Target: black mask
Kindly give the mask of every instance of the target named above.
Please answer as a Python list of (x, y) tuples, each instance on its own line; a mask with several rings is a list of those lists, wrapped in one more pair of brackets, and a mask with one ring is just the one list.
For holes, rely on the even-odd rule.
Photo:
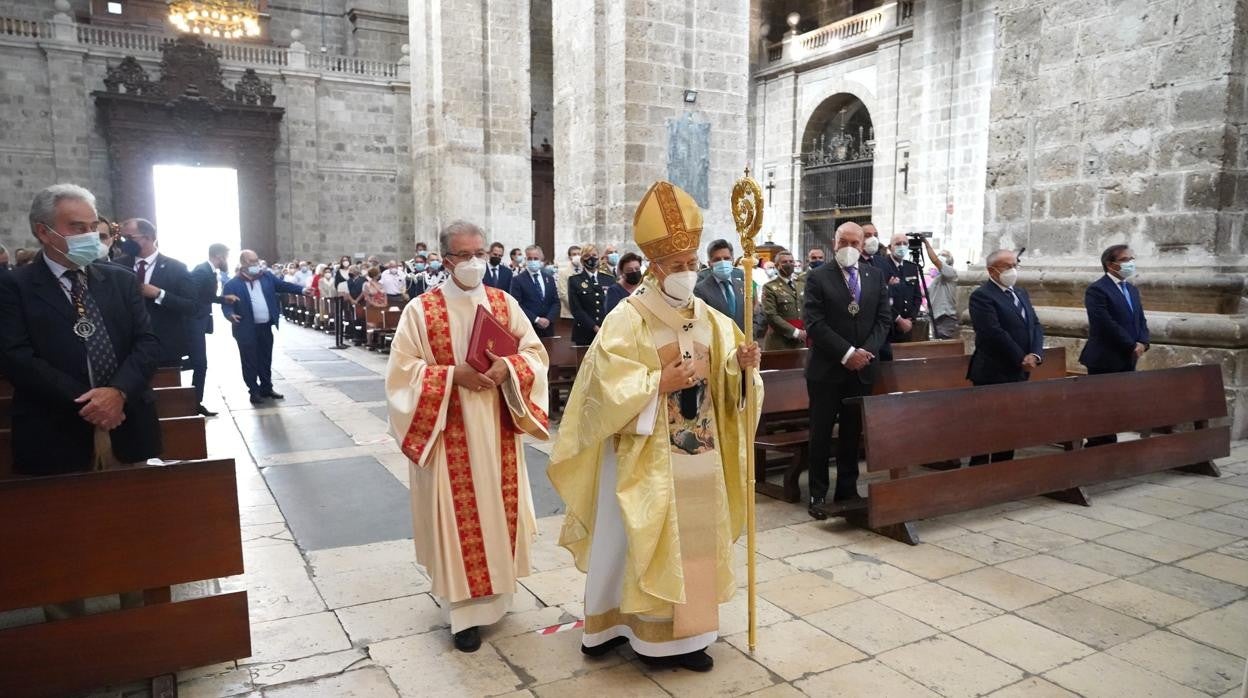
[(624, 274), (624, 278), (627, 284), (634, 286), (640, 284), (642, 277), (642, 273), (639, 271), (629, 271)]
[(493, 266), (498, 266), (501, 264), (502, 258), (501, 256), (495, 256), (491, 255), (490, 260), (490, 264)]
[(592, 270), (596, 270), (598, 265), (598, 258), (593, 256), (583, 259), (583, 263), (586, 269)]
[(136, 241), (129, 239), (123, 239), (120, 244), (120, 249), (124, 255), (135, 258), (139, 257), (141, 250), (140, 246)]
[(786, 277), (792, 274), (794, 270), (794, 264), (783, 264), (779, 266), (781, 274)]

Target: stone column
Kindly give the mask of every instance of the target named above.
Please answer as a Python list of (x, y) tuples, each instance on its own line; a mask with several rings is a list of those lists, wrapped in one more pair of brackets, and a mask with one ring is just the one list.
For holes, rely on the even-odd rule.
[(95, 87), (87, 85), (85, 65), (87, 50), (77, 44), (75, 24), (69, 13), (69, 3), (62, 0), (55, 4), (56, 13), (52, 19), (54, 33), (52, 40), (39, 43), (47, 62), (48, 93), (50, 98), (48, 115), (55, 177), (57, 181), (76, 183), (85, 186), (90, 185), (89, 150), (89, 137), (94, 125), (94, 111), (83, 107), (83, 101)]
[[(281, 124), (282, 139), (277, 158), (278, 174), (277, 247), (280, 253), (317, 258), (324, 257), (337, 259), (337, 255), (355, 253), (332, 231), (326, 230), (321, 223), (320, 196), (321, 181), (318, 172), (318, 144), (317, 91), (319, 75), (306, 69), (306, 47), (301, 41), (302, 31), (295, 29), (291, 31), (290, 66), (280, 72), (285, 88), (280, 104), (286, 109)], [(281, 167), (288, 169), (288, 176), (282, 176)]]
[(490, 240), (499, 240), (509, 247), (525, 245), (532, 239), (530, 138), (529, 29), (529, 3), (516, 0), (483, 3), (449, 0), (411, 1), (409, 6), (411, 58), (412, 173), (416, 238), (434, 243), (439, 228), (456, 219), (466, 219), (483, 226)]
[[(729, 200), (733, 183), (750, 161), (747, 122), (750, 10), (748, 1), (663, 3), (640, 0), (554, 0), (552, 11), (555, 58), (555, 109), (556, 257), (572, 242), (630, 243), (634, 207), (654, 179), (668, 179), (688, 190), (705, 210), (704, 242), (719, 237), (734, 239)], [(686, 102), (687, 90), (696, 91), (696, 101)]]

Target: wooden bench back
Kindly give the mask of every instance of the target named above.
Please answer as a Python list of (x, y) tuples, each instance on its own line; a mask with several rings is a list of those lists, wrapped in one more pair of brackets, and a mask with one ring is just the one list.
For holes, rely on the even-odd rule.
[[(873, 385), (873, 394), (880, 395), (897, 392), (953, 389), (972, 386), (966, 378), (970, 355), (958, 355), (918, 359), (896, 360), (889, 362), (881, 362), (878, 367), (876, 380)], [(1045, 361), (1030, 376), (1031, 381), (1046, 380), (1066, 377), (1066, 353), (1064, 347), (1045, 348)]]
[(915, 342), (895, 343), (891, 345), (894, 359), (900, 360), (949, 356), (959, 356), (967, 353), (965, 343), (960, 340), (936, 340)]
[[(195, 387), (172, 387), (170, 388), (158, 388), (153, 391), (155, 396), (158, 416), (162, 418), (183, 417), (196, 416), (198, 403)], [(11, 428), (12, 406), (12, 396), (2, 396), (0, 400), (0, 428)]]
[(572, 344), (570, 337), (553, 336), (540, 338), (546, 350), (549, 358), (549, 364), (551, 368), (577, 368), (584, 354), (584, 350), (578, 351), (578, 347)]
[[(188, 460), (203, 459), (207, 457), (205, 422), (203, 417), (197, 415), (172, 418), (163, 418), (159, 420), (162, 437), (162, 451), (159, 458), (166, 460)], [(12, 430), (3, 427), (0, 431), (0, 481), (13, 478), (12, 442)]]
[(760, 369), (764, 371), (769, 370), (800, 369), (805, 367), (809, 353), (808, 349), (803, 348), (799, 349), (762, 351)]
[[(102, 595), (236, 575), (244, 572), (234, 462), (221, 460), (0, 482), (0, 510), (13, 525), (0, 527), (0, 559), (5, 560), (5, 573), (0, 575), (0, 612)], [(170, 603), (152, 603), (138, 608), (0, 630), (0, 685), (18, 695), (63, 695), (249, 656), (251, 652), (246, 591)]]
[(809, 408), (809, 402), (804, 369), (766, 370), (759, 372), (764, 384), (764, 392), (761, 410), (763, 417), (794, 412), (806, 412)]
[[(1202, 365), (1152, 371), (1085, 376), (951, 390), (871, 396), (863, 400), (864, 432), (868, 471), (889, 470), (894, 479), (870, 484), (868, 517), (872, 527), (940, 515), (1160, 470), (1209, 461), (1229, 454), (1230, 427), (1208, 428), (1207, 421), (1227, 416), (1220, 366)], [(1072, 443), (1074, 450), (961, 469), (907, 476), (909, 466), (1054, 443)], [(1150, 435), (1145, 438), (1086, 449), (1078, 448), (1086, 437), (1132, 431), (1146, 431), (1192, 423), (1195, 430)]]

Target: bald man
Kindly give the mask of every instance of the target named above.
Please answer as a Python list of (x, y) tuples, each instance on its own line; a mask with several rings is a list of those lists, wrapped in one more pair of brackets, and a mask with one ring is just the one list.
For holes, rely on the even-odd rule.
[(811, 272), (806, 279), (803, 318), (811, 350), (806, 372), (811, 434), (809, 467), (810, 515), (816, 519), (825, 519), (828, 515), (822, 510), (829, 487), (828, 466), (833, 426), (840, 422), (837, 451), (837, 474), (834, 501), (852, 501), (860, 498), (857, 491), (859, 442), (861, 433), (861, 415), (858, 407), (844, 407), (843, 400), (868, 394), (875, 378), (877, 357), (892, 322), (887, 288), (882, 271), (860, 261), (864, 236), (861, 227), (850, 221), (838, 227), (835, 240), (835, 263), (826, 264)]

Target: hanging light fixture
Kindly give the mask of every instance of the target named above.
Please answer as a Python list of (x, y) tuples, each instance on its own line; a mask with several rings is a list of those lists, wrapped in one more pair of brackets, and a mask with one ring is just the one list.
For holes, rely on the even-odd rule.
[(168, 20), (180, 32), (227, 38), (257, 37), (261, 34), (257, 4), (257, 0), (168, 0)]

